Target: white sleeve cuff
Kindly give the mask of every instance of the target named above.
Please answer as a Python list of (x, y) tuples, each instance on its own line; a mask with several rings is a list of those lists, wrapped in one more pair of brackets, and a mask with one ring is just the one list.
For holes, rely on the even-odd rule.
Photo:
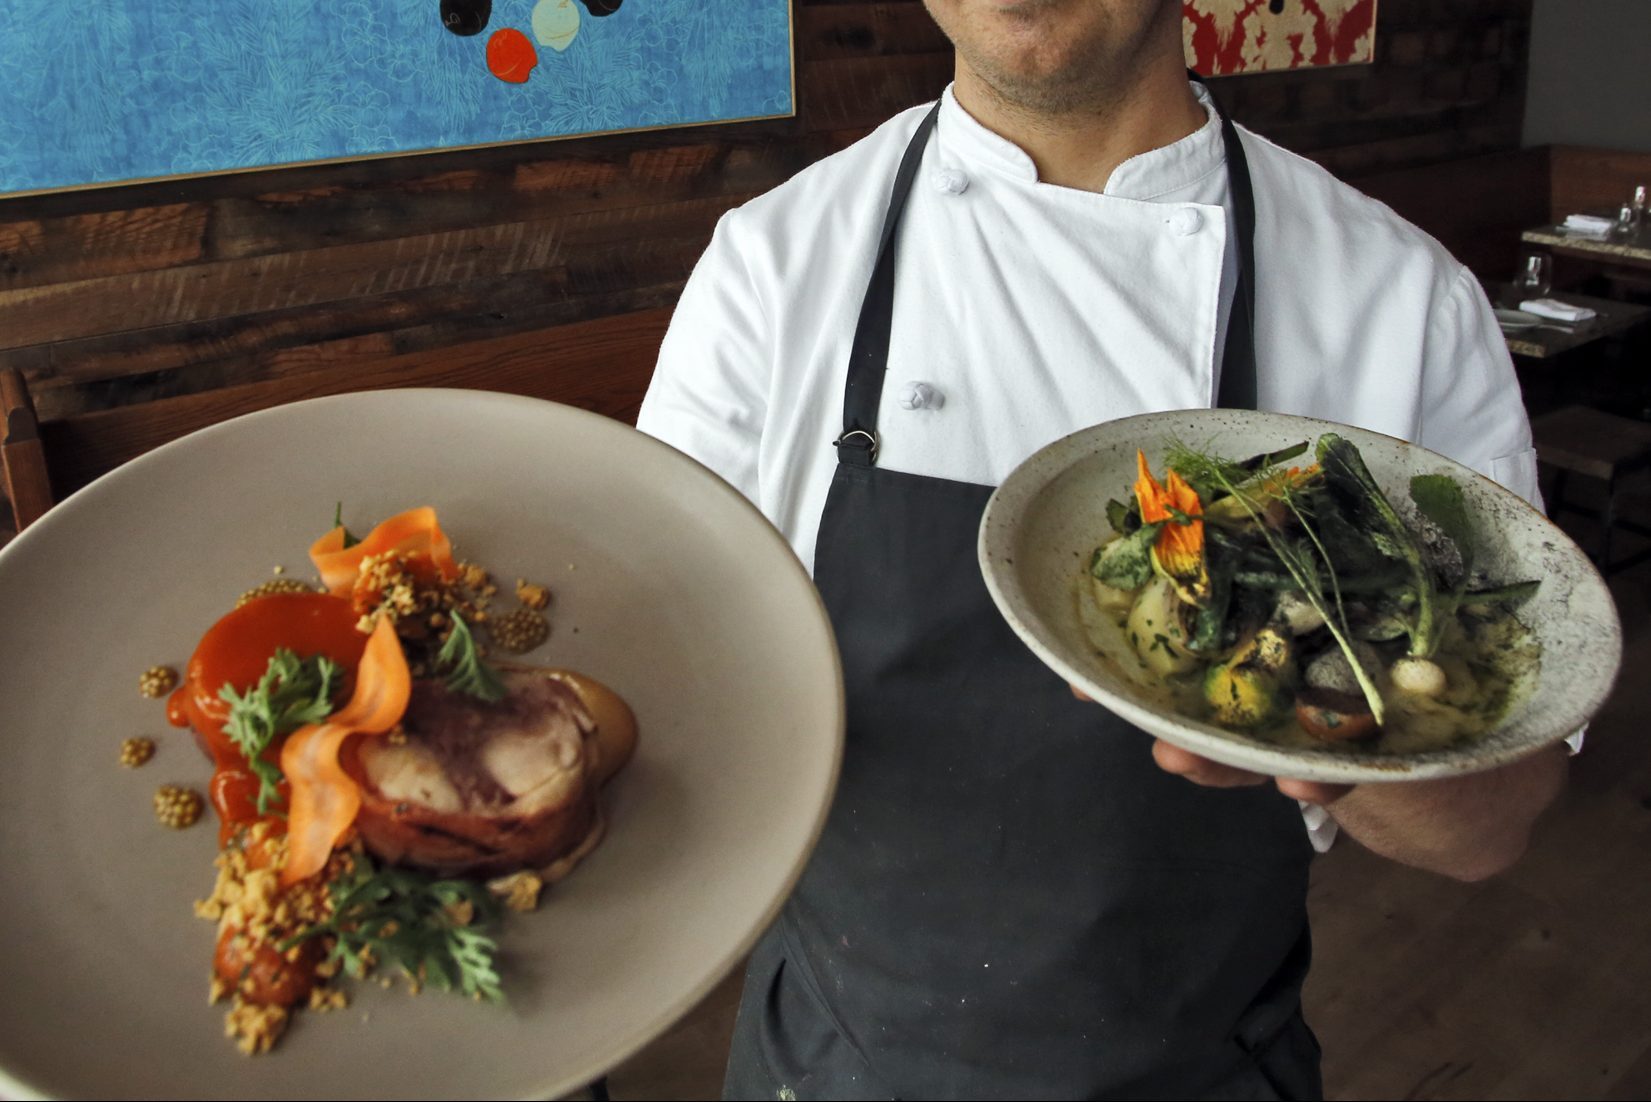
[(1339, 826), (1326, 809), (1320, 805), (1299, 801), (1298, 802), (1312, 848), (1318, 853), (1327, 852), (1333, 844), (1339, 832)]

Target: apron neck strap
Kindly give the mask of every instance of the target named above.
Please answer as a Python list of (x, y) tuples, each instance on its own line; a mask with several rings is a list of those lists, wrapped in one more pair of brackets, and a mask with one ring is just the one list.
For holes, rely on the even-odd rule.
[(879, 445), (876, 430), (878, 409), (886, 372), (893, 308), (895, 240), (907, 198), (929, 136), (935, 125), (942, 101), (937, 101), (920, 123), (906, 149), (898, 168), (883, 222), (875, 263), (859, 315), (848, 368), (844, 408), (844, 430), (836, 442), (840, 462), (852, 466), (873, 467)]
[[(881, 230), (876, 257), (857, 323), (845, 384), (843, 432), (834, 443), (842, 465), (874, 467), (878, 451), (877, 416), (885, 378), (892, 325), (896, 240), (901, 219), (913, 181), (941, 107), (942, 99), (924, 116), (910, 140), (896, 173)], [(1256, 368), (1253, 344), (1254, 320), (1254, 199), (1245, 153), (1235, 127), (1217, 105), (1216, 114), (1221, 126), (1234, 214), (1236, 243), (1239, 250), (1239, 275), (1224, 346), (1217, 405), (1226, 408), (1254, 408), (1256, 403)], [(1189, 69), (1189, 78), (1203, 85), (1203, 79)]]
[[(1246, 155), (1238, 132), (1225, 112), (1221, 110), (1211, 92), (1211, 103), (1220, 122), (1234, 219), (1234, 239), (1239, 252), (1238, 279), (1228, 323), (1218, 386), (1217, 407), (1255, 410), (1257, 403), (1257, 373), (1254, 349), (1254, 317), (1255, 256), (1254, 251), (1255, 207), (1253, 188)], [(1207, 84), (1199, 74), (1189, 69), (1188, 78), (1209, 91)]]

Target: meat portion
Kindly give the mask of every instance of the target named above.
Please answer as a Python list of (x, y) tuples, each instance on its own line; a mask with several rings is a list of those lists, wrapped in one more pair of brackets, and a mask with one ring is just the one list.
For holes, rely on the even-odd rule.
[(356, 823), (367, 849), (382, 860), (424, 868), (442, 875), (493, 876), (523, 868), (567, 867), (595, 842), (601, 825), (596, 798), (601, 776), (595, 764), (601, 757), (595, 720), (578, 692), (565, 681), (539, 670), (516, 669), (502, 672), (509, 695), (495, 705), (449, 691), (437, 680), (416, 680), (399, 736), (356, 740), (348, 767), (362, 787), (363, 802)]

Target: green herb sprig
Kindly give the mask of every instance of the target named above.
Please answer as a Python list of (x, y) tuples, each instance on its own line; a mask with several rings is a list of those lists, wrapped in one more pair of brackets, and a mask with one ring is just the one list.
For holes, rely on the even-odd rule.
[(333, 523), (334, 529), (343, 529), (343, 538), (342, 549), (348, 549), (361, 543), (345, 526), (342, 517), (342, 502), (340, 501), (335, 504), (335, 515)]
[(474, 638), (462, 617), (454, 612), (452, 630), (437, 655), (438, 663), (449, 668), (447, 683), (449, 689), (469, 695), (490, 703), (499, 701), (507, 695), (507, 690), (496, 671), (481, 660)]
[(377, 868), (366, 854), (356, 854), (350, 870), (329, 885), (334, 914), (325, 922), (312, 926), (280, 945), (281, 951), (323, 934), (335, 938), (328, 960), (341, 962), (350, 975), (361, 979), (376, 962), (397, 967), (414, 980), (447, 991), (496, 1002), (503, 1000), (500, 977), (495, 966), (496, 942), (480, 929), (499, 920), (501, 905), (482, 884), (461, 880), (439, 880), (408, 870), (391, 867)]
[[(1212, 460), (1208, 465), (1210, 476), (1218, 486), (1235, 499), (1250, 518), (1303, 597), (1324, 621), (1333, 638), (1345, 656), (1378, 725), (1383, 724), (1385, 709), (1380, 692), (1354, 651), (1343, 604), (1339, 578), (1327, 550), (1310, 521), (1308, 511), (1295, 493), (1282, 483), (1277, 499), (1283, 502), (1305, 533), (1306, 539), (1290, 540), (1277, 533), (1262, 520), (1261, 513), (1267, 503), (1258, 499), (1252, 501), (1249, 492), (1231, 480), (1231, 465)], [(1273, 472), (1264, 464), (1259, 473), (1264, 478)], [(1329, 579), (1329, 594), (1325, 590), (1324, 577)]]
[(278, 766), (262, 756), (275, 740), (305, 725), (319, 723), (334, 710), (331, 697), (338, 681), (339, 665), (323, 654), (300, 660), (292, 650), (280, 647), (270, 659), (265, 672), (256, 685), (241, 693), (227, 683), (219, 689), (219, 696), (231, 706), (223, 731), (241, 752), (260, 783), (256, 812), (264, 816), (279, 799), (278, 785), (283, 776)]

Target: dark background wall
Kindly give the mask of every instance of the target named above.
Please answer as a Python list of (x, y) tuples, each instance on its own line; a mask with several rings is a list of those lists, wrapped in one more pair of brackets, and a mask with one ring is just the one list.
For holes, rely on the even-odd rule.
[[(597, 138), (244, 174), (0, 200), (0, 366), (23, 370), (44, 420), (152, 399), (319, 372), (336, 381), (397, 353), (436, 362), (475, 340), (542, 332), (551, 371), (559, 326), (673, 303), (719, 214), (845, 145), (903, 107), (934, 98), (951, 76), (951, 52), (918, 0), (795, 0), (798, 117), (790, 120)], [(1400, 197), (1418, 191), (1405, 174), (1426, 166), (1513, 154), (1521, 144), (1532, 0), (1381, 0), (1374, 65), (1224, 79), (1214, 85), (1237, 119), (1347, 177)]]
[(1641, 0), (1535, 0), (1524, 138), (1526, 145), (1557, 144), (1586, 145), (1651, 154), (1651, 3)]

